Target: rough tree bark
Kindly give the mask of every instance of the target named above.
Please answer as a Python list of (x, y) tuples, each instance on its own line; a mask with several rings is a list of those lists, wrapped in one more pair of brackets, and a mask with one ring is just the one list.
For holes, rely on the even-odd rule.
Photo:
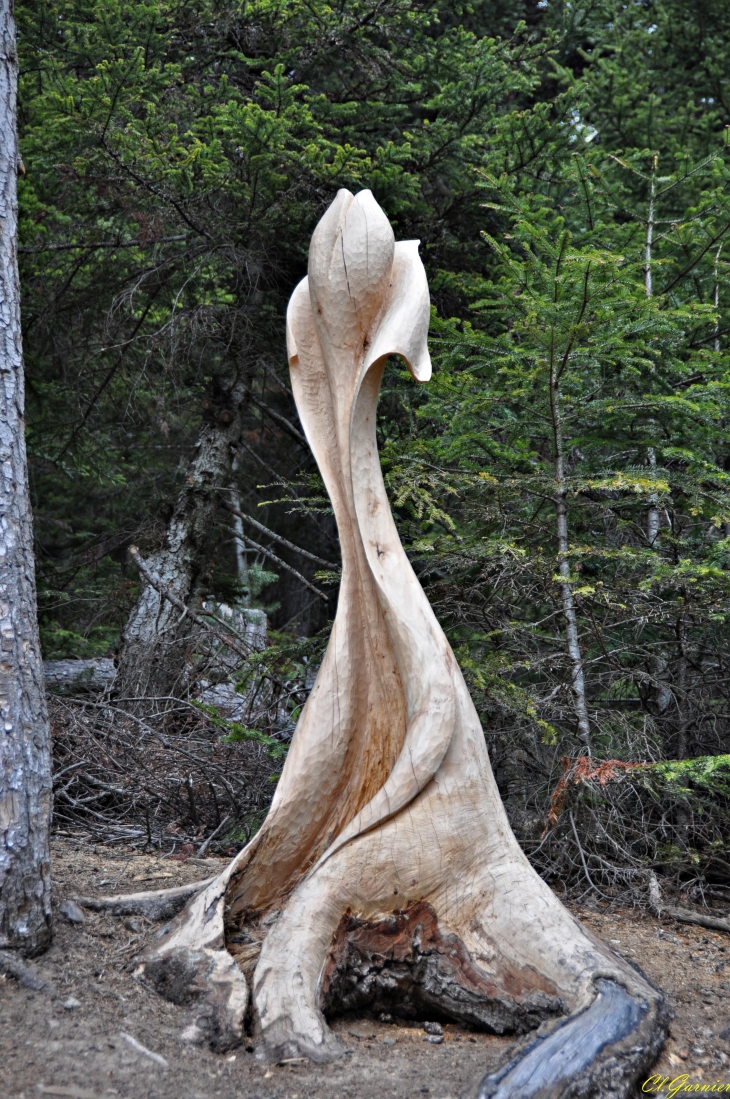
[[(392, 229), (370, 193), (340, 192), (314, 232), (308, 276), (293, 293), (288, 316), (288, 342), (293, 390), (304, 427), (330, 494), (340, 533), (344, 576), (330, 644), (296, 731), (268, 817), (256, 838), (166, 926), (139, 961), (138, 976), (193, 1012), (184, 1036), (224, 1049), (239, 1043), (246, 1021), (256, 1035), (257, 1057), (279, 1060), (303, 1055), (322, 1062), (344, 1052), (325, 1019), (341, 1009), (385, 1009), (405, 1016), (450, 1018), (499, 1033), (534, 1033), (507, 1066), (473, 1086), (474, 1096), (627, 1096), (667, 1035), (667, 1009), (662, 996), (645, 978), (577, 922), (532, 869), (511, 832), (492, 776), (480, 722), (453, 654), (401, 546), (388, 505), (377, 453), (375, 422), (380, 379), (389, 353), (402, 355), (416, 380), (428, 380), (428, 288), (415, 241), (394, 244)], [(113, 897), (106, 904), (119, 911), (160, 905), (161, 896)]]
[(587, 702), (587, 696), (576, 609), (570, 573), (567, 496), (568, 488), (565, 473), (565, 462), (561, 400), (561, 377), (563, 364), (559, 363), (551, 349), (548, 380), (555, 469), (556, 490), (555, 501), (558, 550), (558, 567), (560, 596), (565, 623), (566, 647), (570, 666), (572, 702), (578, 729), (578, 735), (590, 754), (592, 737)]
[[(245, 383), (239, 379), (224, 387), (207, 409), (194, 456), (187, 470), (185, 484), (179, 495), (166, 532), (165, 545), (147, 558), (147, 566), (163, 585), (187, 605), (197, 593), (207, 567), (206, 551), (215, 514), (221, 503), (220, 490), (229, 486), (242, 427), (242, 419), (247, 395)], [(187, 656), (190, 644), (190, 623), (170, 601), (163, 599), (153, 586), (145, 585), (123, 631), (116, 690), (120, 697), (131, 699), (162, 697), (176, 693), (185, 677)]]
[(0, 0), (0, 373), (3, 393), (0, 411), (0, 731), (0, 944), (33, 956), (48, 947), (51, 935), (49, 831), (52, 793), (49, 731), (37, 624), (31, 511), (28, 488), (24, 427), (24, 384), (20, 318), (20, 298), (17, 259), (17, 174), (19, 158), (16, 132), (17, 62), (12, 0)]
[[(237, 487), (233, 485), (230, 490), (230, 499), (232, 515), (232, 524), (234, 532), (234, 545), (236, 556), (238, 578), (241, 585), (246, 592), (244, 599), (245, 606), (250, 604), (250, 594), (248, 590), (249, 580), (249, 568), (247, 547), (244, 538), (244, 530), (241, 515), (241, 498)], [(232, 465), (232, 472), (237, 472), (240, 462), (240, 457), (237, 451), (234, 457)]]
[[(657, 159), (656, 154), (652, 161), (652, 170), (650, 180), (650, 192), (646, 232), (645, 251), (645, 291), (647, 298), (651, 298), (653, 293), (652, 268), (652, 252), (655, 222), (656, 191), (657, 177)], [(660, 529), (660, 514), (657, 494), (652, 493), (649, 497), (649, 506), (647, 512), (647, 540), (652, 549), (656, 545)], [(655, 447), (647, 447), (647, 463), (653, 470), (657, 467)]]
[(564, 470), (564, 460), (561, 448), (556, 459), (556, 473), (557, 491), (555, 500), (558, 543), (558, 571), (560, 578), (560, 593), (565, 624), (567, 653), (570, 662), (571, 676), (571, 691), (579, 738), (590, 752), (592, 738), (588, 710), (585, 680), (577, 616), (570, 574), (569, 545), (567, 511), (567, 491)]

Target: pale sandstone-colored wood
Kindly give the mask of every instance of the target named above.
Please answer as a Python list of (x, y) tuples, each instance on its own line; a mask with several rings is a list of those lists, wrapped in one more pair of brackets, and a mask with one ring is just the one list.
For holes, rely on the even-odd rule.
[[(430, 297), (416, 242), (394, 242), (391, 226), (369, 191), (353, 196), (343, 189), (325, 214), (312, 237), (308, 277), (296, 289), (289, 305), (287, 335), (292, 384), (300, 418), (330, 495), (340, 533), (343, 573), (337, 615), (327, 652), (297, 728), (269, 814), (259, 833), (220, 876), (201, 891), (142, 960), (141, 973), (165, 989), (164, 974), (192, 972), (197, 1014), (187, 1036), (210, 1036), (219, 1047), (234, 1043), (245, 1005), (246, 981), (232, 972), (225, 941), (255, 944), (231, 949), (250, 960), (263, 942), (252, 984), (252, 1012), (260, 1056), (333, 1058), (343, 1051), (324, 1019), (322, 1005), (337, 987), (337, 967), (347, 966), (350, 919), (374, 974), (383, 961), (366, 945), (397, 912), (399, 973), (412, 964), (428, 1001), (454, 1017), (518, 1031), (560, 1014), (573, 1016), (569, 1026), (552, 1025), (549, 1073), (542, 1079), (534, 1051), (502, 1081), (484, 1080), (478, 1094), (523, 1095), (628, 1094), (637, 1073), (651, 1062), (667, 1030), (662, 996), (636, 971), (579, 925), (530, 867), (509, 827), (491, 771), (480, 722), (453, 654), (403, 550), (390, 512), (377, 453), (375, 423), (380, 378), (389, 354), (402, 355), (415, 379), (427, 382), (431, 369), (426, 343)], [(561, 1042), (570, 1045), (570, 1079), (561, 1077)], [(471, 1005), (460, 1007), (460, 984)], [(205, 966), (217, 979), (205, 985)], [(585, 1043), (582, 1026), (594, 1035)]]

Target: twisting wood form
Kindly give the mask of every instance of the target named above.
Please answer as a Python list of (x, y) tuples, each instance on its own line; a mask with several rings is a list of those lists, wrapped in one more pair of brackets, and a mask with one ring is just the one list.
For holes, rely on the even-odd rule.
[(302, 423), (330, 494), (341, 538), (343, 575), (337, 615), (327, 653), (301, 718), (267, 819), (258, 834), (217, 880), (207, 884), (163, 932), (141, 963), (140, 973), (178, 1002), (196, 1003), (187, 1035), (225, 1047), (237, 1043), (248, 1007), (260, 1057), (330, 1059), (343, 1053), (324, 1016), (345, 1008), (386, 1009), (409, 1016), (453, 1018), (496, 1032), (531, 1033), (517, 1059), (473, 1087), (477, 1096), (625, 1096), (655, 1057), (666, 1033), (667, 1011), (662, 996), (646, 979), (578, 924), (532, 869), (511, 832), (493, 779), (480, 723), (454, 656), (400, 544), (387, 501), (376, 447), (375, 416), (381, 375), (389, 354), (402, 355), (416, 381), (427, 382), (431, 369), (426, 345), (430, 299), (416, 241), (395, 243), (391, 226), (371, 194), (340, 191), (312, 237), (308, 277), (295, 290), (288, 310), (288, 348), (293, 389)]

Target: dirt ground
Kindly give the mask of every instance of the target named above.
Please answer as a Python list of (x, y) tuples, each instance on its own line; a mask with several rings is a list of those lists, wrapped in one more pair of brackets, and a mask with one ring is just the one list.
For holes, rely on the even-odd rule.
[[(332, 1026), (348, 1046), (349, 1055), (334, 1065), (314, 1066), (307, 1062), (265, 1067), (255, 1062), (250, 1044), (224, 1056), (184, 1045), (177, 1039), (186, 1022), (186, 1009), (168, 1004), (133, 978), (133, 959), (153, 925), (138, 933), (121, 919), (86, 911), (84, 924), (72, 925), (57, 909), (70, 894), (98, 894), (175, 885), (209, 876), (221, 863), (218, 859), (178, 861), (123, 849), (88, 846), (69, 838), (56, 840), (54, 851), (56, 930), (53, 946), (36, 964), (58, 991), (57, 997), (29, 991), (10, 978), (0, 978), (0, 1096), (9, 1099), (35, 1099), (40, 1095), (82, 1099), (359, 1099), (458, 1099), (469, 1085), (504, 1060), (514, 1040), (471, 1032), (459, 1026), (445, 1026), (443, 1043), (430, 1043), (421, 1025), (380, 1022), (366, 1016), (338, 1019)], [(675, 1013), (671, 1036), (654, 1071), (673, 1078), (686, 1072), (693, 1083), (730, 1081), (730, 936), (670, 922), (663, 924), (641, 912), (580, 907), (575, 914), (664, 989)], [(128, 1037), (167, 1060), (167, 1068), (133, 1047)]]

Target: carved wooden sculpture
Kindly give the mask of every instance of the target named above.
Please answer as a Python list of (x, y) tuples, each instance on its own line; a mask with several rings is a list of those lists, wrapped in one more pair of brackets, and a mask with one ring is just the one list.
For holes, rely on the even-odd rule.
[[(451, 1018), (500, 1033), (540, 1031), (513, 1062), (475, 1087), (477, 1096), (624, 1096), (655, 1057), (666, 1034), (667, 1010), (661, 995), (646, 979), (578, 924), (531, 868), (511, 832), (493, 779), (480, 723), (454, 656), (400, 544), (386, 497), (376, 446), (376, 407), (382, 371), (389, 354), (402, 355), (415, 379), (426, 382), (431, 368), (426, 344), (430, 299), (416, 241), (395, 243), (390, 224), (368, 190), (354, 197), (343, 189), (312, 235), (308, 277), (294, 291), (288, 310), (288, 350), (298, 412), (332, 500), (340, 535), (343, 571), (337, 616), (324, 660), (302, 715), (267, 819), (257, 835), (220, 876), (203, 886), (142, 959), (139, 973), (175, 1001), (195, 1004), (187, 1038), (207, 1038), (221, 1049), (238, 1043), (248, 1006), (260, 1056), (277, 1059), (304, 1054), (317, 1061), (343, 1053), (324, 1016), (339, 1009), (370, 1008), (413, 1016)], [(156, 904), (157, 915), (168, 913), (187, 895), (180, 891), (147, 899), (117, 898), (103, 902), (120, 912)]]

